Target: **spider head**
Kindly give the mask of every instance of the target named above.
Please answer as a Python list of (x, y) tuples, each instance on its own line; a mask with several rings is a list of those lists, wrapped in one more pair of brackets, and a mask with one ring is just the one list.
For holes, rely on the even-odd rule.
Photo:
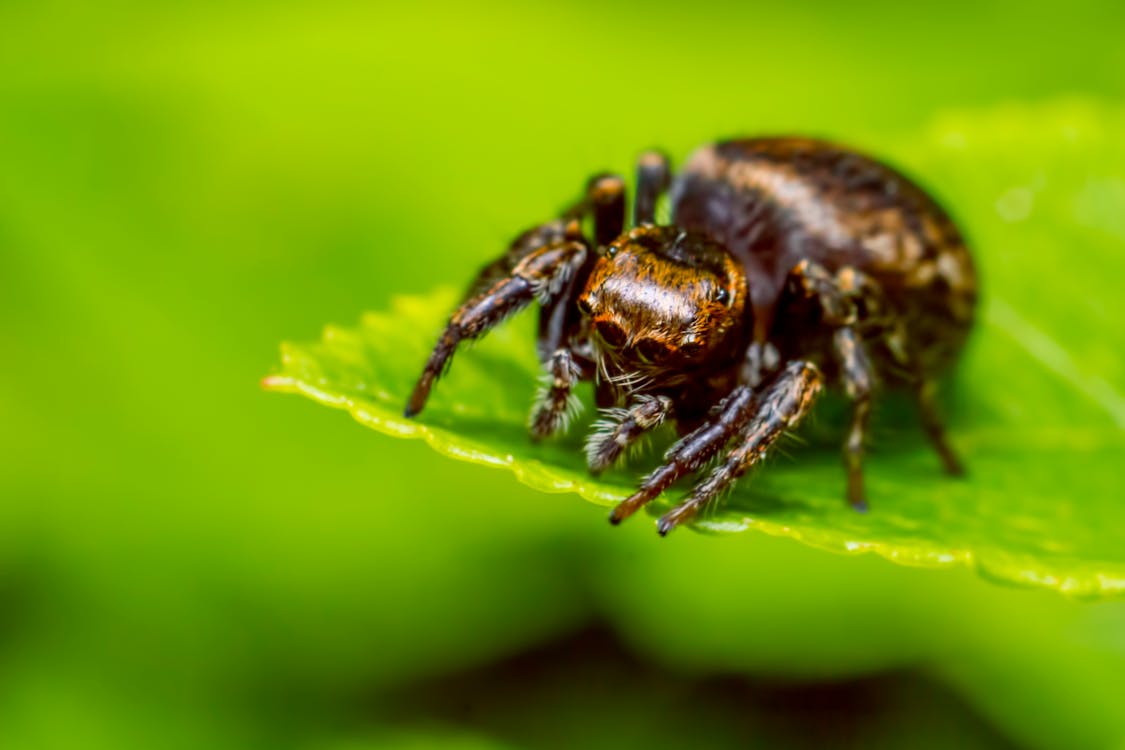
[(716, 361), (730, 335), (741, 326), (746, 309), (747, 281), (741, 265), (722, 246), (699, 234), (687, 233), (675, 227), (643, 225), (627, 232), (612, 242), (597, 261), (577, 304), (590, 323), (594, 342), (601, 354), (621, 371), (654, 374), (660, 371), (692, 369)]

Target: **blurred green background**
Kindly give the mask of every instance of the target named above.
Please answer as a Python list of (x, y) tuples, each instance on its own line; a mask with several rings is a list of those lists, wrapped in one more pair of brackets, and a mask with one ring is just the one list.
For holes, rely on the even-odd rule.
[(757, 535), (717, 538), (685, 533), (662, 543), (645, 522), (610, 530), (599, 507), (522, 488), (510, 476), (448, 461), (419, 444), (380, 437), (325, 409), (258, 390), (282, 339), (314, 339), (325, 321), (348, 323), (400, 293), (462, 283), (517, 230), (553, 214), (596, 169), (628, 170), (638, 150), (660, 144), (676, 156), (720, 135), (799, 131), (870, 143), (918, 131), (946, 111), (1079, 96), (1115, 105), (1125, 99), (1125, 15), (1115, 3), (945, 3), (929, 8), (880, 0), (847, 4), (574, 3), (535, 7), (512, 3), (84, 3), (8, 0), (0, 11), (0, 747), (619, 747), (635, 745), (1125, 747), (1125, 604), (1076, 604), (1053, 593), (996, 587), (967, 572), (905, 569), (879, 559), (840, 557)]

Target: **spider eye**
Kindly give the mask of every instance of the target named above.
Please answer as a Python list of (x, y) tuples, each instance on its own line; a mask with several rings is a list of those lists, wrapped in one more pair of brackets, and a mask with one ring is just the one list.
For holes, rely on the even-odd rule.
[(703, 351), (704, 347), (702, 343), (696, 340), (683, 343), (680, 348), (680, 352), (685, 359), (693, 359), (696, 357)]
[(642, 340), (637, 344), (636, 349), (637, 354), (643, 362), (650, 363), (656, 363), (665, 359), (670, 352), (668, 348), (661, 342), (651, 338)]
[(578, 300), (576, 304), (580, 312), (585, 315), (590, 315), (592, 312), (592, 307), (588, 298), (584, 296), (578, 298)]
[(621, 347), (627, 341), (627, 336), (624, 330), (614, 322), (606, 320), (599, 320), (595, 324), (598, 333), (602, 340), (608, 345), (612, 347)]
[(618, 252), (618, 246), (610, 245), (605, 248), (605, 254), (607, 258), (613, 258)]
[(726, 304), (730, 298), (730, 293), (726, 288), (720, 287), (714, 293), (714, 300), (721, 304)]

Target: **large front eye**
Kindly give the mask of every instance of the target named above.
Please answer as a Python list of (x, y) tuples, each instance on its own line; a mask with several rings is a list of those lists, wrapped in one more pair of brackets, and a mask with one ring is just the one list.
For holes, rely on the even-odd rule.
[(600, 337), (607, 345), (617, 348), (623, 346), (627, 339), (625, 331), (618, 325), (611, 321), (605, 319), (596, 321), (595, 326)]
[(704, 346), (702, 341), (694, 340), (684, 342), (680, 347), (679, 351), (683, 358), (690, 360), (697, 358), (704, 351)]
[(666, 359), (670, 352), (668, 348), (662, 342), (649, 338), (641, 340), (636, 346), (636, 353), (644, 363), (658, 363)]

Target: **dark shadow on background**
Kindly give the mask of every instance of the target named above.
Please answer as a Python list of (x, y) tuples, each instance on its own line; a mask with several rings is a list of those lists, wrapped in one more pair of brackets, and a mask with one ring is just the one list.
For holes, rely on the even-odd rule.
[(735, 675), (690, 675), (648, 663), (630, 653), (608, 628), (593, 627), (491, 665), (421, 682), (389, 695), (373, 696), (362, 710), (374, 713), (380, 726), (396, 729), (426, 727), (467, 730), (518, 746), (533, 748), (718, 747), (891, 747), (905, 737), (917, 737), (916, 747), (1005, 748), (1014, 746), (950, 691), (915, 672), (897, 672), (838, 682), (795, 682)]

